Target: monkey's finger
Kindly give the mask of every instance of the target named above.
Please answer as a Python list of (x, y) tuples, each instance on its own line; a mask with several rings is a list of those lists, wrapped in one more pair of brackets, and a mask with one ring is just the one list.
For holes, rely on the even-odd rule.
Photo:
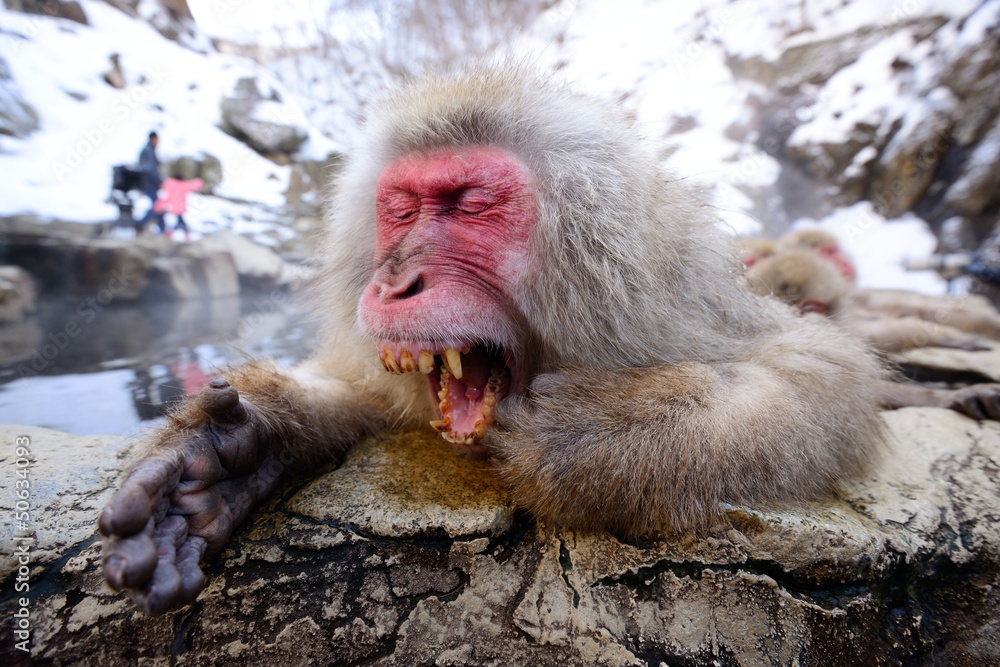
[(186, 518), (179, 516), (169, 516), (158, 525), (153, 532), (152, 539), (156, 546), (157, 559), (156, 566), (151, 579), (134, 593), (133, 599), (137, 607), (143, 611), (153, 614), (161, 614), (177, 605), (180, 600), (182, 588), (182, 579), (176, 565), (177, 551), (187, 538), (188, 531)]
[(121, 537), (128, 537), (141, 531), (149, 521), (153, 510), (163, 496), (165, 490), (176, 486), (182, 471), (182, 460), (176, 451), (163, 449), (140, 462), (128, 477), (103, 511), (99, 519), (99, 530), (103, 536), (117, 535)]
[(212, 423), (206, 426), (206, 432), (211, 441), (218, 459), (228, 472), (236, 476), (242, 476), (250, 474), (257, 469), (267, 449), (255, 425), (252, 421), (237, 426), (229, 426)]
[(968, 395), (960, 398), (952, 404), (952, 408), (976, 420), (982, 420), (986, 418), (986, 414), (981, 405), (976, 395)]
[(222, 497), (220, 487), (223, 482), (201, 491), (176, 497), (172, 511), (187, 518), (187, 529), (190, 534), (201, 538), (206, 541), (209, 553), (214, 553), (224, 545), (231, 535), (234, 525), (232, 513)]
[(1000, 420), (1000, 390), (995, 389), (985, 390), (981, 398), (981, 401), (988, 419), (995, 420)]
[(252, 411), (240, 398), (238, 391), (224, 380), (217, 379), (210, 382), (196, 397), (196, 405), (211, 419), (205, 430), (223, 466), (233, 475), (247, 475), (254, 471), (259, 465), (267, 449), (264, 445), (261, 430), (255, 422)]
[(207, 580), (199, 565), (200, 561), (206, 550), (207, 545), (204, 539), (191, 535), (177, 551), (176, 568), (181, 580), (181, 586), (178, 601), (180, 605), (188, 604), (194, 601), (198, 595), (205, 587)]
[(196, 405), (216, 424), (239, 424), (246, 423), (249, 419), (249, 413), (241, 402), (238, 391), (223, 379), (214, 379), (205, 386), (195, 398)]
[(150, 580), (157, 563), (157, 551), (155, 543), (147, 533), (141, 533), (124, 539), (113, 537), (105, 540), (103, 545), (102, 562), (105, 579), (116, 592), (126, 588), (138, 588)]

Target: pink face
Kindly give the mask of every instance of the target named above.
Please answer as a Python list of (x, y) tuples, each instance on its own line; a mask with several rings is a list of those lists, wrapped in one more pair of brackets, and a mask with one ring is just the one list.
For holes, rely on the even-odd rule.
[(518, 370), (520, 317), (511, 297), (526, 272), (529, 236), (536, 218), (532, 176), (517, 158), (499, 149), (482, 147), (407, 155), (387, 165), (379, 180), (376, 193), (377, 227), (373, 277), (360, 300), (359, 315), (362, 325), (376, 341), (382, 363), (391, 372), (422, 372), (427, 376), (442, 418), (431, 423), (454, 445), (479, 452), (479, 442), (492, 420), (493, 405), (523, 381)]
[(846, 255), (835, 245), (822, 246), (817, 248), (818, 253), (834, 265), (845, 279), (852, 283), (856, 281), (856, 270), (854, 265)]

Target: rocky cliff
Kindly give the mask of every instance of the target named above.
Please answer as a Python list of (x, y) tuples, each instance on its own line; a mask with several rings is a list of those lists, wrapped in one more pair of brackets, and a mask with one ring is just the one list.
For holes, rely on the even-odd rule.
[[(30, 427), (4, 427), (0, 437), (12, 446), (19, 435), (29, 440), (30, 531), (5, 532), (4, 542), (30, 533), (30, 564), (20, 570), (16, 558), (3, 561), (2, 614), (9, 619), (27, 608), (31, 655), (36, 664), (124, 664), (611, 665), (799, 665), (994, 664), (1000, 659), (1000, 634), (995, 611), (1000, 601), (1000, 426), (936, 409), (908, 409), (885, 414), (894, 449), (878, 469), (834, 498), (803, 506), (776, 508), (726, 507), (727, 526), (705, 535), (633, 543), (536, 522), (516, 510), (486, 463), (462, 461), (432, 434), (406, 433), (361, 445), (341, 467), (302, 484), (286, 485), (210, 566), (211, 584), (192, 607), (159, 617), (144, 616), (101, 582), (99, 542), (92, 525), (129, 450), (108, 438), (79, 438)], [(1, 650), (5, 664), (28, 664), (28, 656), (6, 642)], [(7, 446), (0, 468), (12, 480), (20, 465)], [(6, 516), (16, 509), (11, 484), (2, 503)], [(22, 579), (31, 592), (14, 593)]]

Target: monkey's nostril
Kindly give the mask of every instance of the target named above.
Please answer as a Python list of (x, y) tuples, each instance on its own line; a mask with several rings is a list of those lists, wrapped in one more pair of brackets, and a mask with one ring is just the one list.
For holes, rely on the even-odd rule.
[(397, 298), (400, 300), (408, 299), (421, 293), (424, 288), (424, 284), (422, 276), (417, 276), (415, 280), (406, 288), (406, 290), (400, 293)]

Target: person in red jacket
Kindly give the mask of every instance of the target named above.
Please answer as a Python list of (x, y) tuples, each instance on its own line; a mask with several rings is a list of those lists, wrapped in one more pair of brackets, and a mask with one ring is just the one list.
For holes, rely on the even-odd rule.
[[(189, 230), (182, 216), (187, 211), (187, 194), (200, 190), (204, 184), (203, 179), (195, 178), (189, 181), (185, 181), (173, 178), (167, 178), (162, 185), (162, 194), (155, 204), (153, 210), (161, 215), (168, 212), (176, 215), (176, 222), (173, 231), (184, 231), (186, 240), (190, 240)], [(168, 238), (172, 235), (171, 231), (164, 231)]]

